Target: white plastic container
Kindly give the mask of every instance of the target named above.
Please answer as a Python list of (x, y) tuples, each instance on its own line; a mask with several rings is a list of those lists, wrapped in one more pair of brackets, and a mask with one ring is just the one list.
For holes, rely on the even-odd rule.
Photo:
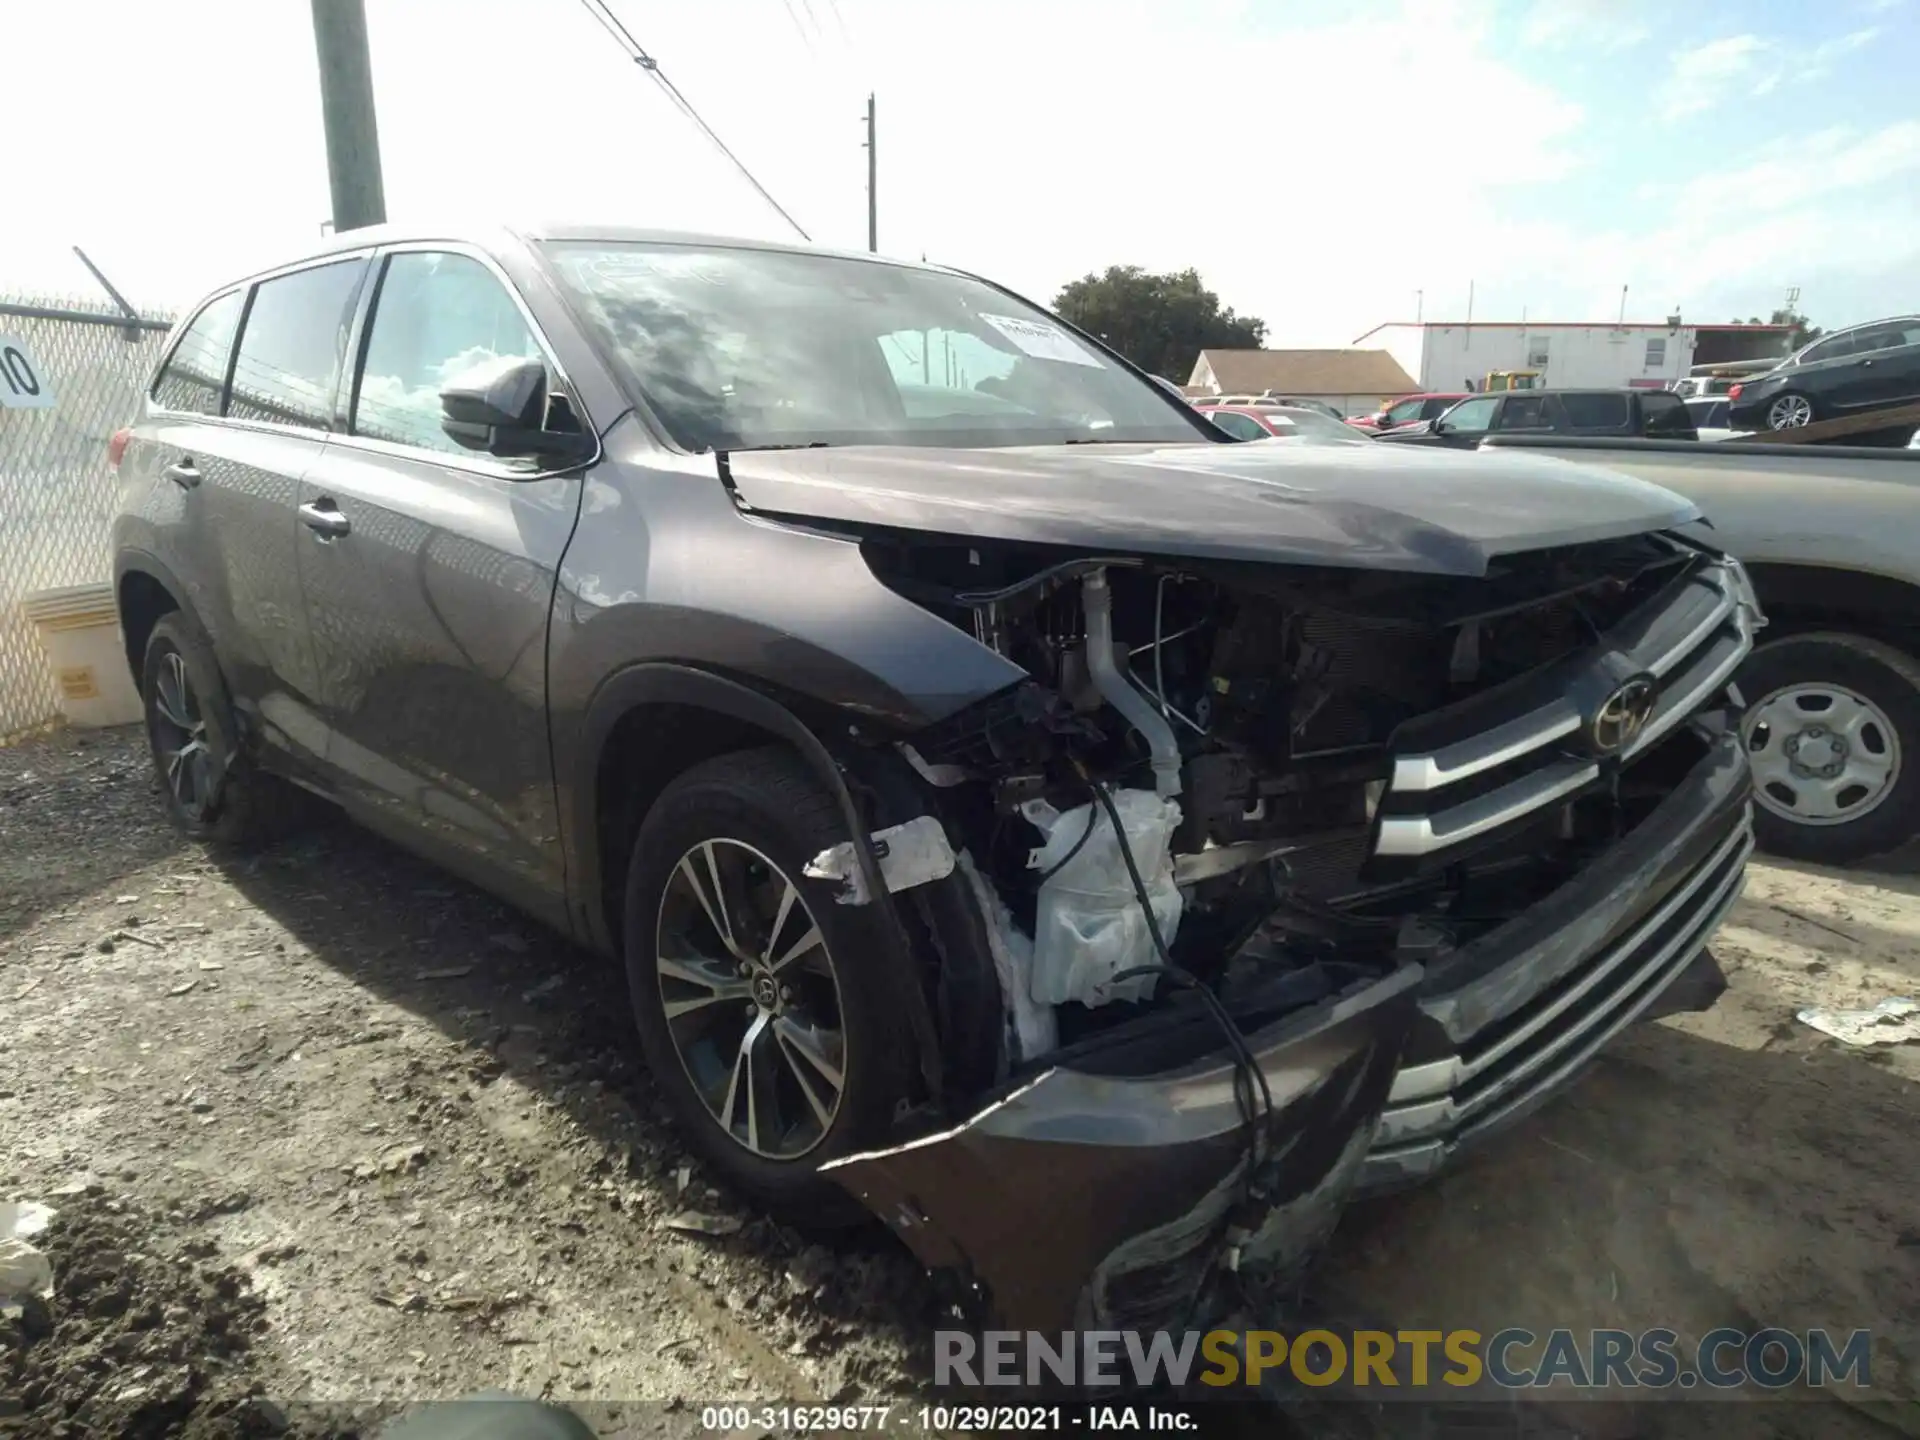
[[(1029, 802), (1021, 812), (1047, 836), (1044, 844), (1030, 854), (1030, 867), (1051, 874), (1040, 885), (1037, 901), (1031, 986), (1033, 1000), (1051, 1006), (1071, 1001), (1092, 1007), (1118, 1000), (1143, 1000), (1156, 981), (1148, 975), (1114, 984), (1111, 977), (1131, 969), (1161, 963), (1105, 807), (1092, 802), (1063, 813), (1042, 802)], [(1141, 876), (1162, 940), (1171, 945), (1182, 913), (1183, 898), (1175, 883), (1169, 846), (1182, 814), (1177, 803), (1146, 790), (1119, 790), (1111, 795), (1130, 849)]]
[(50, 660), (64, 716), (75, 727), (95, 728), (136, 723), (143, 717), (142, 701), (130, 674), (111, 583), (30, 592), (19, 604), (23, 615), (33, 623)]

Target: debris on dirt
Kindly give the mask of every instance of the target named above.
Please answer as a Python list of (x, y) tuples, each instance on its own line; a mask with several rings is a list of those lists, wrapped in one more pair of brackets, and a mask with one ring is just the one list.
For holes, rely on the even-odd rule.
[(30, 1434), (52, 1437), (161, 1437), (203, 1432), (207, 1421), (233, 1414), (250, 1401), (241, 1360), (263, 1322), (263, 1307), (237, 1272), (158, 1249), (153, 1225), (118, 1200), (85, 1198), (55, 1215), (44, 1236), (59, 1290), (46, 1309), (47, 1329), (23, 1335), (24, 1343), (0, 1349), (0, 1391), (17, 1399)]
[(198, 978), (185, 981), (175, 985), (166, 992), (170, 998), (176, 998), (184, 996), (196, 989), (199, 983)]
[(1920, 1042), (1920, 1002), (1908, 997), (1887, 998), (1870, 1009), (1844, 1009), (1809, 1008), (1799, 1011), (1797, 1017), (1802, 1023), (1851, 1045), (1864, 1046)]
[(28, 1296), (45, 1299), (51, 1296), (52, 1270), (46, 1253), (31, 1242), (45, 1230), (55, 1213), (43, 1204), (29, 1201), (0, 1202), (0, 1305), (15, 1303)]
[(381, 1152), (378, 1156), (360, 1161), (353, 1167), (352, 1174), (355, 1179), (366, 1180), (381, 1175), (396, 1175), (418, 1170), (426, 1164), (430, 1152), (424, 1144), (411, 1143), (392, 1146)]
[(417, 974), (416, 979), (423, 982), (452, 980), (463, 978), (471, 974), (474, 967), (470, 965), (422, 971)]
[(744, 1223), (735, 1216), (707, 1213), (691, 1210), (682, 1210), (662, 1221), (662, 1228), (679, 1232), (699, 1234), (715, 1237), (725, 1237), (740, 1232)]

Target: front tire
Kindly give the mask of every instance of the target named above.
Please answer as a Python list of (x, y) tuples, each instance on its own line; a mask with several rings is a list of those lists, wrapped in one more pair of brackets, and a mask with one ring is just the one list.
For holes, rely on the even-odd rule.
[(252, 849), (282, 836), (305, 810), (305, 796), (293, 786), (259, 770), (242, 746), (225, 684), (210, 639), (193, 618), (178, 610), (163, 616), (153, 627), (144, 656), (141, 686), (148, 740), (170, 820), (190, 839), (221, 846)]
[(1756, 649), (1737, 680), (1748, 703), (1740, 731), (1754, 769), (1756, 827), (1761, 847), (1775, 854), (1825, 864), (1842, 865), (1895, 849), (1920, 832), (1920, 664), (1903, 652), (1875, 640), (1839, 631), (1791, 636)]
[(692, 768), (669, 785), (644, 820), (630, 862), (625, 900), (624, 949), (633, 1006), (644, 1055), (688, 1142), (734, 1186), (793, 1222), (826, 1227), (857, 1224), (866, 1214), (846, 1191), (817, 1173), (821, 1163), (883, 1142), (909, 1086), (911, 1052), (898, 995), (911, 978), (899, 975), (869, 908), (838, 905), (828, 884), (803, 878), (808, 860), (848, 838), (839, 807), (792, 751), (776, 747), (720, 757)]

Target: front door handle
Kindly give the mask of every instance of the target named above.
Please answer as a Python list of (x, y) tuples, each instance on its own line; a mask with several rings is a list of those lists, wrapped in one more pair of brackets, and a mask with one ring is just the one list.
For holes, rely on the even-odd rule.
[(351, 523), (331, 501), (324, 500), (299, 506), (298, 512), (303, 523), (316, 533), (317, 538), (328, 540), (347, 535), (351, 529)]
[(190, 458), (183, 458), (166, 466), (162, 473), (169, 480), (184, 490), (195, 488), (201, 483), (202, 475)]

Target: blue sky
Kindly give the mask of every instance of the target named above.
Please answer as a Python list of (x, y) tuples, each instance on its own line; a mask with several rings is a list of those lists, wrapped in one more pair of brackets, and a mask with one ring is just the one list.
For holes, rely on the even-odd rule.
[[(1476, 319), (1611, 319), (1627, 284), (1629, 317), (1763, 315), (1798, 285), (1805, 313), (1828, 327), (1920, 305), (1920, 0), (1530, 0), (702, 0), (609, 0), (646, 48), (816, 239), (857, 250), (866, 242), (860, 112), (870, 87), (880, 100), (882, 250), (975, 268), (1043, 300), (1074, 276), (1115, 263), (1198, 268), (1229, 304), (1267, 319), (1275, 345), (1342, 345), (1376, 324), (1413, 317), (1461, 318), (1471, 282)], [(13, 68), (9, 112), (33, 121), (8, 154), (9, 223), (0, 229), (0, 290), (88, 290), (68, 246), (81, 243), (137, 301), (177, 305), (233, 274), (292, 255), (318, 235), (328, 202), (308, 0), (71, 0), (9, 9), (10, 54), (91, 55), (109, 33), (116, 67), (77, 80), (70, 64)], [(573, 0), (367, 0), (390, 214), (398, 220), (504, 211), (775, 236), (788, 232)]]

